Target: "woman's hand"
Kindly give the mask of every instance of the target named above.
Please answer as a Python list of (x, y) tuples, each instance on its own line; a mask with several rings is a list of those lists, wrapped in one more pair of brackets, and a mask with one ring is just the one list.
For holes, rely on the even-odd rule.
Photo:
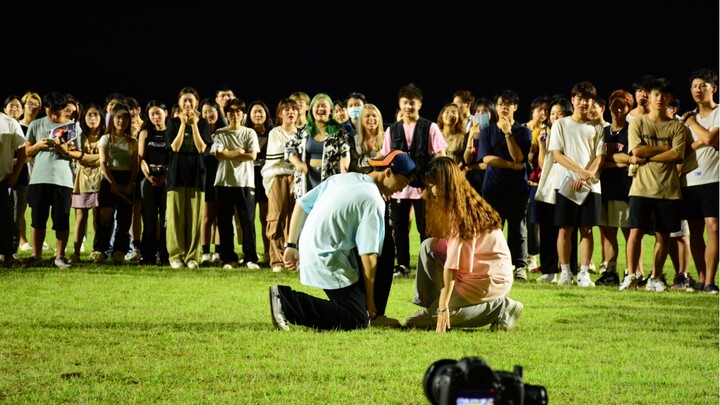
[(299, 162), (296, 166), (295, 164), (295, 170), (299, 173), (303, 173), (303, 174), (308, 172), (308, 168), (307, 164), (303, 162)]
[(450, 318), (450, 313), (448, 307), (443, 309), (438, 309), (437, 316), (437, 320), (436, 333), (443, 333), (451, 329)]

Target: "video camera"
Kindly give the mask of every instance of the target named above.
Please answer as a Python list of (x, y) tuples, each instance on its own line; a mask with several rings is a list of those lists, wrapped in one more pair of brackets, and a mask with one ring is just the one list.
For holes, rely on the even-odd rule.
[(547, 392), (544, 386), (524, 384), (522, 380), (522, 366), (515, 365), (513, 373), (492, 370), (486, 362), (480, 357), (465, 357), (458, 361), (447, 359), (437, 361), (430, 366), (424, 375), (423, 386), (426, 397), (434, 405), (446, 405), (495, 404), (531, 405), (538, 404), (543, 405), (548, 403)]

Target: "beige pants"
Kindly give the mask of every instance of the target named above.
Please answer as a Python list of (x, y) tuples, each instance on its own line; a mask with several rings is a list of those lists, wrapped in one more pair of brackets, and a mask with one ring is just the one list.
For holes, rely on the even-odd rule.
[(284, 175), (280, 176), (276, 176), (273, 182), (268, 195), (268, 207), (266, 233), (269, 242), (270, 263), (271, 267), (283, 264), (284, 245), (289, 231), (290, 220), (295, 204), (295, 199), (292, 192), (294, 181), (294, 175)]
[(166, 242), (170, 261), (180, 260), (187, 264), (188, 260), (199, 260), (200, 232), (204, 200), (204, 194), (200, 189), (187, 187), (178, 187), (167, 192), (167, 235)]

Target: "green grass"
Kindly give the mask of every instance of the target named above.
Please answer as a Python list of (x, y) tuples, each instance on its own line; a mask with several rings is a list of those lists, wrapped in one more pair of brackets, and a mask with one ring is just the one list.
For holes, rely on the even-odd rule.
[[(551, 404), (639, 404), (718, 403), (718, 297), (702, 293), (670, 292), (659, 294), (642, 291), (618, 292), (616, 288), (585, 289), (517, 282), (509, 296), (526, 304), (516, 328), (508, 333), (490, 333), (488, 329), (455, 329), (441, 336), (429, 331), (371, 329), (348, 332), (318, 332), (295, 325), (289, 333), (275, 330), (270, 320), (267, 288), (281, 283), (324, 298), (322, 291), (300, 285), (297, 273), (275, 274), (268, 270), (173, 269), (162, 267), (80, 265), (67, 270), (58, 270), (49, 266), (44, 268), (0, 270), (0, 403), (298, 403), (427, 404), (421, 383), (428, 366), (439, 359), (481, 356), (497, 371), (511, 371), (514, 365), (524, 366), (524, 382), (546, 386)], [(412, 279), (395, 280), (388, 305), (388, 315), (401, 319), (414, 313)], [(413, 232), (413, 252), (417, 251), (417, 236)]]

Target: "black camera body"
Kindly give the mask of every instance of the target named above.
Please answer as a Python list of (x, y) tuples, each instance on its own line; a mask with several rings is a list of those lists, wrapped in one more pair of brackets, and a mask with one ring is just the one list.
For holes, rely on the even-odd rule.
[(423, 386), (426, 397), (434, 405), (475, 404), (506, 404), (521, 405), (548, 404), (547, 393), (545, 387), (524, 384), (522, 378), (522, 367), (515, 365), (513, 373), (492, 370), (486, 362), (480, 357), (465, 357), (458, 361), (446, 359), (437, 361), (430, 366), (424, 376)]

